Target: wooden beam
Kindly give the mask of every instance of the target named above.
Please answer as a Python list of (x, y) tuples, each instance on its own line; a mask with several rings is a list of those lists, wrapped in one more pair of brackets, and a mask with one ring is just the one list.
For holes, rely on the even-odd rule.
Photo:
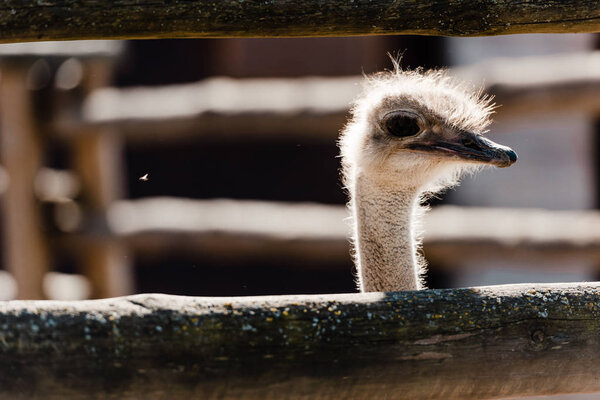
[[(124, 196), (124, 191), (123, 138), (100, 128), (87, 133), (74, 136), (70, 142), (71, 163), (80, 180), (82, 188), (81, 204), (93, 220), (102, 215), (111, 204)], [(133, 268), (127, 247), (113, 237), (96, 237), (95, 240), (87, 240), (79, 254), (82, 271), (90, 280), (93, 298), (115, 297), (135, 293), (135, 280)], [(82, 81), (80, 85), (81, 91), (70, 91), (70, 101), (76, 106), (64, 108), (78, 110), (84, 96), (93, 90), (108, 85), (111, 80), (112, 64), (101, 58), (95, 58), (82, 63)]]
[(0, 9), (1, 42), (82, 39), (99, 39), (235, 37), (299, 37), (401, 34), (457, 36), (479, 36), (524, 33), (600, 32), (600, 6), (596, 0), (536, 0), (525, 2), (514, 0), (491, 2), (487, 0), (455, 0), (445, 1), (429, 0), (416, 3), (412, 0), (332, 1), (303, 0), (299, 1), (275, 0), (269, 2), (228, 0), (220, 1), (195, 0), (183, 2), (140, 0), (134, 2), (112, 1), (99, 2), (93, 1), (58, 0), (41, 4), (35, 1), (12, 1), (5, 3)]
[(324, 78), (313, 77), (292, 79), (237, 79), (218, 77), (191, 84), (172, 85), (155, 88), (143, 87), (126, 89), (106, 88), (95, 91), (84, 102), (81, 120), (67, 119), (57, 121), (56, 130), (59, 135), (73, 136), (79, 134), (87, 127), (101, 127), (114, 129), (116, 133), (126, 136), (129, 140), (176, 139), (186, 136), (201, 137), (205, 140), (238, 140), (241, 135), (257, 140), (263, 139), (284, 141), (295, 140), (299, 137), (320, 141), (334, 139), (346, 120), (348, 108), (351, 102), (360, 92), (360, 77), (346, 77)]
[(578, 284), (524, 285), (388, 293), (232, 298), (197, 298), (153, 294), (82, 302), (18, 301), (0, 303), (0, 397), (13, 399), (88, 398), (101, 394), (103, 398), (140, 399), (234, 398), (238, 399), (275, 398), (298, 399), (315, 398), (376, 399), (394, 398), (427, 399), (481, 399), (600, 391), (600, 286), (595, 283)]
[(495, 101), (499, 106), (493, 119), (502, 120), (517, 118), (530, 118), (536, 115), (552, 113), (557, 114), (576, 113), (590, 115), (594, 117), (600, 114), (600, 51), (587, 52), (515, 58), (505, 58), (493, 59), (472, 65), (452, 69), (452, 74), (462, 79), (468, 80), (483, 87), (486, 92), (495, 96)]
[[(122, 142), (118, 136), (98, 132), (94, 134), (82, 135), (75, 138), (71, 144), (73, 166), (82, 183), (83, 206), (93, 220), (104, 214), (106, 210), (113, 202), (122, 197), (123, 186), (122, 177), (124, 173), (122, 147)], [(135, 293), (135, 283), (133, 267), (128, 256), (128, 249), (118, 240), (114, 237), (95, 237), (94, 240), (88, 240), (80, 250), (80, 262), (82, 266), (82, 272), (89, 278), (92, 288), (92, 297), (99, 298), (121, 296)]]
[(79, 59), (109, 59), (114, 58), (122, 54), (125, 46), (125, 42), (105, 40), (90, 40), (86, 41), (74, 41), (40, 42), (18, 43), (7, 44), (0, 46), (0, 58), (21, 59), (40, 59), (38, 58), (65, 60), (70, 57), (75, 57)]
[[(576, 262), (583, 262), (597, 267), (600, 261), (600, 213), (590, 210), (567, 210), (559, 211), (536, 209), (460, 207), (454, 206), (435, 207), (425, 218), (425, 227), (424, 251), (427, 259), (438, 267), (454, 269), (466, 260), (472, 265), (484, 265), (492, 259), (500, 260), (527, 261), (531, 265), (536, 264), (541, 268), (547, 268), (549, 264), (554, 268), (571, 269), (570, 265)], [(562, 266), (556, 266), (560, 262)]]
[[(331, 263), (343, 265), (349, 261), (348, 235), (350, 230), (344, 222), (348, 215), (345, 207), (307, 203), (282, 203), (261, 201), (211, 200), (197, 200), (170, 198), (148, 198), (139, 200), (124, 200), (113, 203), (107, 210), (105, 226), (108, 230), (107, 234), (130, 246), (140, 257), (152, 257), (173, 250), (186, 254), (200, 255), (214, 259), (216, 263), (234, 264), (240, 262), (267, 261), (290, 265), (290, 260), (295, 260), (308, 269), (313, 264)], [(93, 232), (85, 232), (80, 236), (66, 236), (61, 244), (75, 248), (80, 247), (77, 243), (94, 236)]]
[[(83, 248), (82, 244), (100, 235), (116, 238), (122, 243), (126, 243), (141, 256), (152, 257), (170, 251), (197, 256), (210, 257), (212, 263), (234, 264), (240, 262), (277, 262), (287, 266), (293, 260), (308, 269), (313, 264), (325, 262), (341, 266), (350, 263), (349, 226), (343, 221), (349, 216), (344, 206), (323, 205), (306, 203), (283, 203), (260, 201), (213, 200), (196, 200), (169, 198), (148, 198), (139, 200), (120, 200), (108, 207), (105, 224), (107, 231), (86, 231), (61, 237), (57, 244), (66, 248)], [(439, 268), (458, 269), (467, 259), (471, 263), (489, 260), (525, 260), (543, 267), (550, 263), (554, 265), (559, 261), (568, 269), (573, 262), (587, 262), (596, 266), (600, 261), (600, 213), (593, 211), (555, 211), (535, 209), (512, 209), (440, 206), (426, 213), (424, 220), (424, 252), (427, 259)]]
[[(77, 135), (90, 128), (109, 128), (133, 141), (162, 140), (193, 136), (209, 141), (239, 140), (241, 136), (257, 140), (294, 141), (300, 139), (333, 142), (346, 121), (350, 105), (360, 92), (360, 76), (331, 78), (251, 79), (211, 78), (198, 83), (152, 88), (133, 88), (127, 89), (105, 88), (94, 92), (84, 101), (82, 120), (66, 119), (57, 121), (55, 128), (57, 134), (69, 136)], [(496, 111), (495, 120), (505, 120), (549, 113), (585, 113), (591, 115), (600, 115), (600, 51), (578, 54), (494, 60), (452, 70), (451, 74), (483, 86), (487, 92), (496, 96), (497, 103), (501, 105)]]
[(35, 64), (14, 65), (4, 63), (1, 70), (2, 76), (0, 83), (0, 107), (2, 114), (0, 121), (0, 158), (8, 179), (8, 185), (2, 200), (3, 253), (4, 265), (13, 275), (17, 283), (18, 299), (44, 299), (43, 286), (43, 277), (50, 267), (50, 259), (47, 235), (42, 220), (41, 211), (34, 192), (34, 183), (43, 163), (44, 144), (34, 106), (35, 88), (37, 81), (43, 82), (45, 75), (44, 64), (37, 69)]
[[(12, 273), (18, 285), (18, 297), (22, 299), (44, 298), (45, 294), (43, 288), (44, 275), (50, 270), (50, 260), (48, 244), (49, 236), (43, 224), (40, 205), (36, 200), (55, 201), (63, 195), (72, 197), (74, 189), (73, 180), (42, 168), (44, 153), (44, 118), (39, 117), (34, 105), (39, 90), (52, 83), (56, 68), (51, 65), (75, 56), (88, 64), (101, 65), (90, 74), (97, 80), (106, 75), (100, 70), (109, 68), (107, 61), (119, 55), (123, 47), (123, 43), (107, 41), (89, 41), (87, 42), (21, 43), (0, 46), (0, 62), (2, 77), (0, 84), (0, 104), (2, 111), (0, 136), (2, 146), (0, 150), (4, 173), (9, 177), (9, 183), (3, 192), (4, 198), (3, 221), (4, 229), (5, 265)], [(107, 264), (103, 259), (110, 259), (114, 265), (123, 264), (120, 251), (110, 257), (99, 251), (93, 251), (93, 264), (97, 266)], [(125, 268), (119, 268), (110, 275), (119, 284), (113, 284), (110, 288), (121, 288), (128, 284), (123, 278)], [(106, 182), (93, 172), (101, 173), (96, 170), (87, 174), (84, 178), (92, 179), (99, 191), (105, 190)], [(129, 284), (127, 291), (111, 290), (95, 291), (94, 295), (129, 294), (133, 292)], [(91, 150), (86, 153), (86, 166), (100, 161)], [(89, 135), (76, 137), (74, 141), (93, 142), (94, 138)], [(108, 135), (103, 141), (108, 142), (120, 140)], [(73, 111), (63, 105), (62, 110)], [(109, 167), (116, 168), (113, 163), (107, 163)], [(103, 245), (98, 243), (93, 249)], [(95, 288), (99, 285), (94, 280)], [(71, 78), (77, 74), (69, 74)]]

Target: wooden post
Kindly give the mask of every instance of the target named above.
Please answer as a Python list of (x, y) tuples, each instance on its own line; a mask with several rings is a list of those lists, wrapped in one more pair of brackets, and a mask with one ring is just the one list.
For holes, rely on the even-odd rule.
[(0, 93), (0, 158), (9, 178), (9, 186), (4, 196), (2, 213), (4, 253), (4, 262), (6, 267), (13, 275), (17, 283), (19, 299), (40, 299), (44, 297), (42, 288), (44, 275), (49, 268), (48, 247), (43, 231), (39, 205), (34, 196), (34, 180), (42, 164), (43, 150), (42, 139), (35, 120), (35, 113), (32, 102), (32, 91), (27, 88), (28, 73), (36, 73), (30, 70), (32, 63), (28, 62), (4, 63), (1, 68)]
[[(123, 187), (124, 167), (122, 162), (123, 152), (123, 138), (106, 128), (99, 128), (85, 132), (81, 132), (72, 138), (71, 143), (73, 166), (82, 183), (84, 207), (91, 217), (92, 222), (101, 221), (111, 203), (123, 197)], [(81, 262), (85, 273), (90, 279), (92, 287), (92, 297), (98, 298), (128, 295), (134, 293), (135, 287), (132, 264), (125, 246), (117, 238), (99, 235), (88, 241), (81, 254)], [(83, 61), (84, 74), (83, 93), (89, 93), (92, 89), (109, 84), (112, 63), (103, 60), (92, 60)]]
[[(84, 198), (84, 207), (91, 219), (91, 223), (101, 222), (106, 211), (112, 202), (122, 197), (122, 178), (124, 169), (121, 162), (122, 152), (121, 138), (105, 130), (104, 132), (84, 133), (73, 140), (72, 147), (73, 165), (81, 180)], [(90, 278), (92, 289), (92, 297), (98, 298), (120, 296), (134, 293), (135, 287), (132, 266), (125, 247), (115, 238), (101, 235), (91, 238), (86, 243), (81, 253), (81, 262), (84, 273)]]

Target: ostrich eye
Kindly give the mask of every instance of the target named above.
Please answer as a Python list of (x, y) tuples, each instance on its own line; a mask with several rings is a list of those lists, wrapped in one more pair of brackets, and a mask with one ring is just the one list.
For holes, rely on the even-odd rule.
[(395, 137), (404, 137), (413, 136), (419, 133), (421, 129), (418, 123), (416, 118), (403, 114), (393, 114), (386, 118), (384, 122), (384, 126), (386, 131), (391, 135)]

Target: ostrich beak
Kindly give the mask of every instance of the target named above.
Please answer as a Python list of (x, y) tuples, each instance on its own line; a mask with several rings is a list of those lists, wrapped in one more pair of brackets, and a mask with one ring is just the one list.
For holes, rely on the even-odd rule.
[(453, 139), (439, 140), (431, 140), (419, 143), (415, 143), (410, 146), (413, 150), (432, 152), (442, 155), (454, 157), (470, 161), (477, 163), (488, 164), (503, 168), (508, 167), (517, 161), (517, 153), (508, 147), (501, 145), (483, 137), (469, 132), (462, 132)]

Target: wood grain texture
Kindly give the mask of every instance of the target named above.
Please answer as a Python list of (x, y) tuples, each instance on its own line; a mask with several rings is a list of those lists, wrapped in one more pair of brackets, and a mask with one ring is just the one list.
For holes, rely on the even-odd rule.
[(441, 35), (450, 36), (479, 36), (524, 33), (600, 32), (600, 4), (595, 0), (534, 0), (525, 2), (516, 0), (428, 0), (424, 1), (404, 0), (357, 0), (353, 1), (287, 0), (230, 0), (214, 1), (202, 0), (180, 1), (122, 0), (100, 1), (50, 0), (38, 1), (6, 0), (0, 7), (0, 42), (11, 42), (102, 38), (107, 39), (185, 37), (248, 37), (337, 36), (391, 34)]
[(15, 399), (141, 398), (164, 399), (202, 398), (361, 399), (405, 398), (416, 399), (482, 399), (512, 396), (600, 391), (600, 285), (588, 284), (521, 285), (412, 292), (234, 298), (200, 298), (159, 295), (144, 295), (83, 302), (17, 301), (0, 303), (0, 397)]

